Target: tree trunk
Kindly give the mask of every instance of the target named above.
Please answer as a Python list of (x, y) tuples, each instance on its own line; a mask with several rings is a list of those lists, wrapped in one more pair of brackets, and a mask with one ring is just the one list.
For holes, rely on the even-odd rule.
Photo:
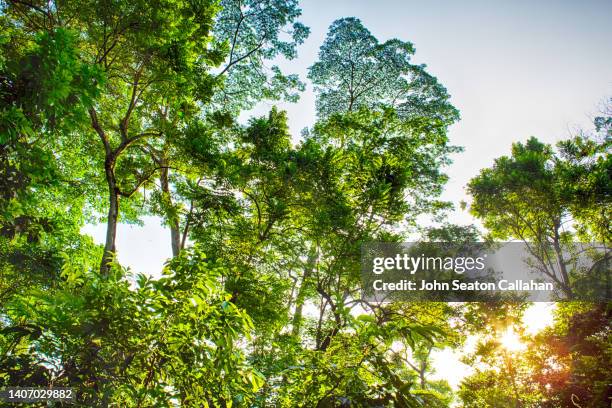
[(296, 298), (295, 309), (292, 324), (292, 336), (298, 336), (301, 328), (301, 324), (303, 320), (303, 306), (305, 302), (306, 292), (306, 284), (315, 266), (316, 260), (316, 246), (309, 253), (308, 257)]
[(556, 259), (564, 285), (564, 289), (569, 299), (573, 298), (573, 292), (571, 288), (570, 283), (569, 275), (567, 269), (566, 264), (560, 244), (560, 237), (559, 230), (560, 222), (555, 222), (554, 229), (553, 245), (555, 253)]
[[(173, 257), (178, 256), (181, 248), (181, 238), (179, 221), (172, 211), (166, 211), (166, 215), (170, 230), (172, 253)], [(173, 205), (170, 191), (169, 180), (169, 171), (167, 167), (162, 167), (160, 174), (160, 182), (163, 196), (167, 199), (166, 205), (171, 206)]]
[(429, 358), (429, 354), (431, 351), (431, 347), (428, 352), (426, 357), (421, 362), (421, 368), (419, 371), (419, 378), (421, 382), (421, 389), (424, 389), (423, 390), (427, 388), (427, 376), (426, 378), (425, 374), (427, 371), (427, 359)]
[(106, 237), (104, 251), (100, 267), (100, 272), (103, 274), (107, 274), (110, 269), (109, 263), (111, 262), (116, 251), (116, 235), (119, 210), (119, 194), (114, 173), (114, 164), (112, 158), (107, 158), (105, 165), (106, 178), (109, 190), (109, 202)]

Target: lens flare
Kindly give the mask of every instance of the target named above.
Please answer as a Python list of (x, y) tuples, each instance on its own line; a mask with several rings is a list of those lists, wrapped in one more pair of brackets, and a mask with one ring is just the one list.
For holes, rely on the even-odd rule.
[(512, 327), (510, 327), (504, 332), (500, 338), (500, 342), (503, 347), (509, 351), (514, 352), (518, 352), (523, 350), (527, 347), (521, 340), (519, 335), (516, 333)]

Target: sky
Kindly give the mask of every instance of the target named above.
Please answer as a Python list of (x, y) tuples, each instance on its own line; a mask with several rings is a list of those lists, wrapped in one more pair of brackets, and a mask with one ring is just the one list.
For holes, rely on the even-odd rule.
[[(495, 157), (509, 154), (512, 143), (534, 136), (550, 144), (565, 139), (578, 129), (588, 129), (604, 101), (612, 95), (612, 1), (549, 1), (489, 1), (305, 0), (301, 2), (303, 11), (301, 21), (311, 28), (311, 35), (299, 49), (298, 59), (280, 63), (284, 70), (299, 74), (305, 81), (308, 67), (314, 63), (329, 26), (337, 18), (355, 16), (381, 41), (394, 38), (412, 42), (417, 50), (413, 62), (426, 64), (429, 70), (448, 90), (452, 102), (461, 112), (461, 120), (449, 129), (450, 144), (464, 146), (464, 152), (453, 156), (454, 163), (446, 170), (450, 177), (443, 198), (457, 204), (463, 200), (469, 201), (464, 189), (467, 182), (483, 168), (491, 166)], [(135, 271), (157, 275), (166, 259), (171, 255), (169, 233), (156, 217), (145, 217), (143, 227), (123, 225), (119, 227), (117, 244), (119, 261)], [(314, 97), (310, 84), (297, 104), (275, 104), (287, 111), (293, 134), (298, 135), (301, 129), (313, 125), (315, 116)], [(458, 351), (446, 350), (434, 355), (434, 367), (455, 387), (466, 373), (467, 366), (460, 364)], [(533, 333), (551, 322), (550, 305), (536, 303), (528, 312), (524, 322)], [(458, 209), (449, 216), (450, 221), (462, 224), (477, 223), (466, 211)], [(104, 225), (89, 225), (83, 229), (103, 244)], [(251, 114), (264, 115), (273, 104), (262, 104), (257, 109), (242, 116), (245, 121)]]

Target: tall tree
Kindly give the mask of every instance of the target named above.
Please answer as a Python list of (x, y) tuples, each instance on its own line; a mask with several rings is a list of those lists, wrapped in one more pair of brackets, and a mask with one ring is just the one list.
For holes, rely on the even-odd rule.
[(95, 138), (85, 135), (84, 143), (92, 144), (95, 139), (100, 149), (96, 154), (108, 188), (107, 217), (107, 231), (101, 269), (108, 271), (108, 264), (116, 250), (116, 232), (120, 208), (120, 198), (131, 198), (143, 184), (147, 183), (160, 166), (150, 162), (137, 147), (152, 139), (162, 137), (165, 131), (165, 122), (156, 107), (167, 101), (176, 109), (187, 113), (187, 106), (210, 98), (210, 90), (214, 78), (207, 73), (209, 67), (219, 64), (223, 58), (223, 50), (211, 48), (211, 30), (217, 6), (211, 1), (159, 3), (143, 2), (120, 2), (111, 4), (105, 1), (93, 1), (88, 3), (42, 2), (36, 3), (8, 2), (6, 13), (32, 31), (53, 33), (61, 29), (80, 33), (76, 47), (77, 58), (90, 67), (103, 73), (103, 80), (98, 88), (99, 94), (88, 106), (91, 133)]
[(309, 77), (315, 86), (317, 111), (320, 118), (325, 118), (335, 113), (357, 110), (362, 107), (373, 109), (384, 107), (394, 107), (401, 118), (419, 118), (438, 119), (447, 126), (458, 119), (458, 112), (448, 101), (449, 97), (444, 87), (430, 74), (425, 70), (426, 66), (413, 64), (411, 58), (415, 51), (414, 46), (409, 42), (393, 39), (380, 43), (358, 19), (352, 17), (335, 20), (329, 28), (328, 34), (319, 52), (319, 60), (309, 68)]
[[(414, 404), (417, 399), (411, 394), (418, 386), (411, 368), (390, 362), (387, 354), (389, 343), (396, 339), (404, 339), (411, 348), (444, 332), (437, 326), (411, 320), (398, 307), (380, 308), (360, 303), (359, 258), (361, 243), (373, 240), (402, 239), (391, 231), (399, 224), (413, 225), (418, 214), (437, 211), (447, 205), (435, 199), (447, 177), (440, 170), (448, 161), (448, 155), (457, 149), (447, 144), (446, 129), (457, 116), (446, 94), (439, 95), (440, 111), (428, 115), (425, 109), (412, 115), (398, 111), (382, 89), (372, 96), (368, 93), (370, 103), (359, 105), (362, 95), (354, 99), (355, 106), (319, 113), (320, 119), (293, 154), (272, 156), (282, 160), (266, 163), (266, 183), (259, 185), (243, 198), (250, 204), (250, 223), (264, 226), (268, 239), (260, 248), (261, 254), (253, 262), (253, 268), (263, 272), (273, 261), (285, 266), (291, 283), (285, 290), (291, 305), (272, 337), (272, 348), (263, 344), (252, 356), (271, 381), (264, 389), (263, 401), (285, 404), (298, 401), (306, 405), (325, 406), (343, 401), (359, 404), (385, 403)], [(275, 177), (269, 172), (284, 162), (288, 183), (300, 186), (296, 194), (285, 196), (273, 188)], [(254, 128), (268, 131), (253, 133), (262, 135), (261, 140), (277, 140), (269, 119), (267, 126)], [(352, 310), (359, 306), (376, 316), (356, 319)], [(335, 86), (333, 81), (321, 82), (319, 96)], [(247, 285), (244, 281), (237, 289), (238, 297)], [(302, 370), (307, 368), (312, 374), (304, 377)], [(332, 46), (343, 47), (343, 42), (337, 41)], [(314, 64), (333, 63), (331, 59)], [(335, 370), (325, 363), (329, 358)], [(381, 374), (371, 376), (372, 369)], [(225, 239), (231, 246), (236, 241)], [(304, 316), (306, 307), (312, 311)], [(274, 378), (284, 378), (281, 384)], [(412, 82), (402, 83), (409, 88)], [(268, 276), (260, 271), (257, 276)], [(283, 238), (275, 242), (272, 237)]]
[(185, 145), (195, 145), (188, 138), (204, 141), (198, 132), (211, 132), (210, 126), (216, 126), (221, 130), (228, 131), (227, 124), (245, 109), (249, 109), (262, 100), (283, 100), (296, 101), (304, 86), (295, 75), (286, 75), (275, 65), (267, 66), (277, 58), (294, 59), (297, 55), (297, 46), (303, 42), (310, 30), (297, 20), (301, 13), (296, 1), (259, 1), (225, 0), (220, 2), (221, 9), (216, 15), (212, 31), (214, 38), (213, 46), (224, 51), (224, 62), (210, 72), (215, 79), (211, 100), (199, 105), (202, 114), (210, 117), (199, 122), (195, 117), (186, 128), (178, 118), (183, 115), (183, 111), (174, 111), (168, 106), (160, 107), (169, 132), (174, 132), (178, 137), (161, 139), (161, 143), (150, 143), (146, 149), (161, 169), (159, 173), (160, 193), (153, 196), (155, 212), (163, 216), (170, 229), (172, 253), (175, 257), (185, 244), (193, 214), (192, 200), (179, 194), (189, 185), (198, 189), (203, 189), (203, 182), (215, 178), (215, 156), (227, 146), (230, 136), (216, 137), (215, 144), (209, 137), (205, 146), (200, 146), (198, 150), (208, 149), (208, 166), (198, 166), (198, 174), (188, 171), (189, 165), (185, 161)]
[(329, 212), (321, 212), (315, 216), (334, 220), (327, 231), (319, 231), (316, 238), (311, 240), (314, 252), (319, 254), (318, 275), (313, 284), (320, 299), (321, 322), (329, 307), (338, 326), (330, 330), (318, 327), (317, 346), (325, 348), (331, 338), (343, 326), (341, 314), (353, 297), (357, 278), (350, 272), (356, 269), (361, 242), (391, 237), (388, 232), (397, 224), (413, 225), (418, 214), (437, 211), (446, 205), (435, 199), (447, 177), (440, 170), (448, 161), (448, 155), (460, 149), (448, 145), (446, 133), (448, 126), (458, 119), (458, 112), (450, 103), (445, 89), (420, 65), (413, 65), (410, 60), (414, 50), (412, 44), (395, 39), (380, 43), (356, 18), (344, 18), (332, 23), (325, 41), (320, 49), (319, 60), (309, 68), (309, 77), (315, 86), (318, 122), (305, 136), (331, 153), (325, 178), (319, 177), (324, 199), (328, 200)]

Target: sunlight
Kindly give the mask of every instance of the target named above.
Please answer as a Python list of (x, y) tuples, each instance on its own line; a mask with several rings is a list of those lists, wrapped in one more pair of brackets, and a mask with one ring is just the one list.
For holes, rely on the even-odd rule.
[(500, 342), (503, 347), (512, 352), (516, 352), (524, 350), (526, 346), (521, 340), (519, 336), (512, 327), (509, 327), (502, 335), (500, 338)]
[(553, 313), (555, 309), (555, 304), (550, 302), (535, 302), (525, 310), (522, 320), (525, 330), (525, 334), (534, 335), (552, 324), (554, 319)]

